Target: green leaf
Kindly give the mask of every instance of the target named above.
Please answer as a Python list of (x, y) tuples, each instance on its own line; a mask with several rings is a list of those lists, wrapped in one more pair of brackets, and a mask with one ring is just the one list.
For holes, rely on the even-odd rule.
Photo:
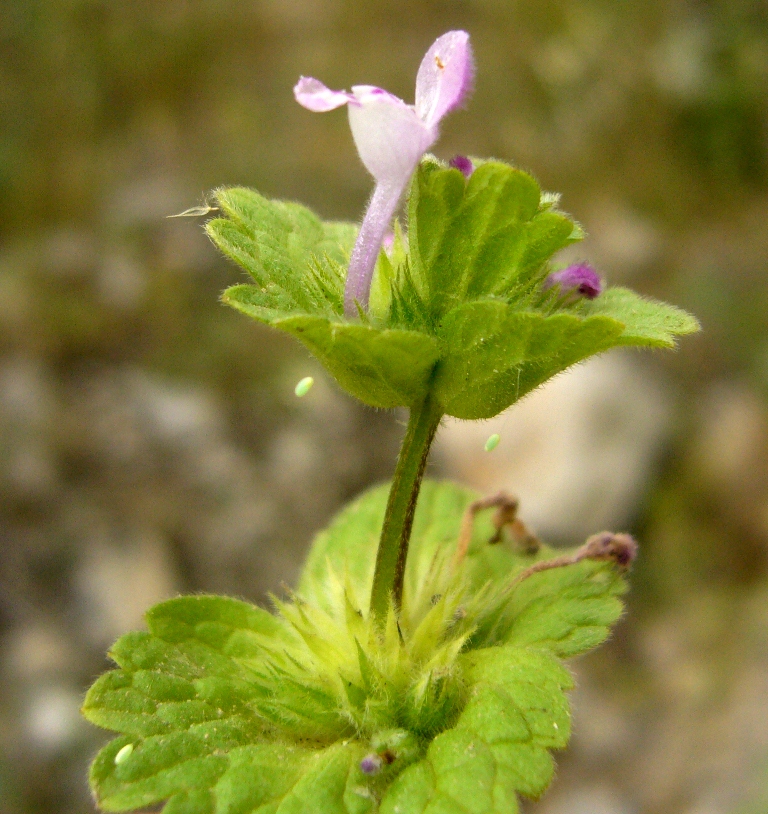
[[(537, 573), (515, 586), (504, 601), (502, 610), (480, 623), (473, 639), (476, 643), (492, 644), (499, 643), (545, 648), (561, 658), (568, 658), (585, 652), (595, 647), (607, 638), (611, 627), (623, 613), (623, 604), (619, 598), (626, 590), (626, 584), (617, 570), (600, 562), (584, 561), (567, 567), (547, 570)], [(537, 560), (548, 558), (552, 554), (548, 552), (537, 556)]]
[[(522, 299), (541, 281), (549, 268), (548, 261), (560, 250), (583, 239), (583, 232), (580, 226), (568, 216), (563, 213), (542, 206), (541, 210), (527, 223), (520, 230), (520, 235), (514, 254), (510, 254), (509, 260), (499, 263), (500, 269), (495, 283), (487, 292), (499, 296), (506, 296), (508, 300)], [(482, 290), (477, 284), (468, 291), (470, 295), (480, 295)], [(492, 255), (490, 246), (487, 252), (489, 262)], [(482, 276), (478, 274), (478, 281), (482, 283)]]
[[(584, 561), (575, 565), (542, 571), (521, 582), (502, 599), (499, 610), (479, 620), (471, 641), (475, 648), (501, 644), (541, 647), (563, 658), (583, 653), (602, 642), (624, 609), (618, 597), (627, 589), (619, 572), (606, 562)], [(383, 485), (367, 491), (341, 511), (312, 544), (299, 580), (298, 593), (310, 603), (336, 616), (343, 614), (330, 574), (344, 575), (355, 599), (361, 604), (369, 597), (375, 563), (376, 546), (386, 506), (389, 486)], [(450, 482), (425, 480), (417, 503), (405, 575), (404, 612), (416, 620), (422, 618), (433, 597), (436, 585), (430, 575), (440, 557), (450, 557), (455, 547), (464, 512), (478, 494)], [(544, 546), (534, 555), (516, 552), (511, 545), (489, 545), (494, 532), (489, 511), (477, 516), (465, 566), (468, 593), (475, 593), (489, 583), (503, 588), (519, 572), (533, 564), (563, 553)], [(416, 622), (403, 620), (411, 628)]]
[(226, 217), (213, 219), (206, 224), (206, 232), (218, 248), (251, 275), (261, 296), (260, 306), (281, 315), (289, 313), (321, 313), (329, 316), (343, 313), (343, 289), (344, 269), (358, 229), (354, 225), (334, 222), (324, 223), (310, 210), (296, 203), (268, 200), (253, 190), (238, 188), (217, 190), (215, 198)]
[[(367, 601), (387, 494), (386, 486), (368, 492), (342, 512), (314, 543), (301, 579), (299, 600), (276, 603), (278, 616), (238, 600), (207, 596), (182, 597), (157, 605), (146, 614), (148, 631), (131, 633), (118, 640), (110, 654), (119, 667), (99, 678), (87, 694), (83, 712), (91, 722), (121, 734), (101, 751), (92, 765), (91, 782), (101, 808), (118, 812), (167, 802), (165, 814), (311, 814), (374, 814), (380, 801), (382, 811), (462, 810), (488, 812), (515, 810), (517, 792), (536, 797), (550, 781), (553, 764), (547, 750), (563, 748), (570, 732), (565, 691), (571, 682), (557, 658), (581, 652), (600, 641), (621, 611), (622, 577), (609, 563), (589, 562), (542, 571), (519, 582), (514, 575), (555, 553), (545, 547), (535, 555), (519, 553), (509, 544), (491, 544), (491, 511), (477, 516), (465, 560), (457, 571), (452, 562), (462, 519), (475, 494), (454, 484), (427, 481), (415, 515), (402, 615), (390, 618), (383, 635), (360, 610)], [(365, 755), (387, 751), (394, 760), (376, 776), (363, 775), (359, 763)]]
[(570, 714), (564, 690), (572, 688), (571, 677), (550, 653), (529, 648), (495, 647), (467, 653), (463, 658), (467, 667), (467, 678), (472, 687), (472, 695), (454, 728), (437, 736), (431, 743), (423, 760), (408, 768), (397, 778), (382, 800), (381, 814), (419, 814), (423, 812), (458, 812), (472, 814), (507, 814), (518, 810), (516, 793), (537, 798), (546, 789), (553, 775), (554, 763), (547, 750), (564, 748), (570, 735)]
[(365, 403), (377, 408), (389, 408), (412, 405), (425, 398), (431, 373), (439, 354), (438, 343), (432, 337), (418, 332), (393, 329), (384, 330), (367, 325), (329, 322), (320, 318), (299, 316), (273, 322), (276, 327), (297, 337), (328, 369), (342, 387)]
[(547, 317), (531, 312), (521, 312), (500, 301), (482, 301), (458, 306), (443, 321), (441, 330), (445, 351), (434, 378), (433, 392), (447, 414), (463, 419), (482, 419), (494, 416), (525, 395), (542, 382), (576, 362), (615, 344), (622, 333), (622, 324), (605, 317), (582, 318), (568, 314), (557, 314)]
[(443, 351), (433, 379), (432, 391), (446, 413), (461, 419), (484, 419), (493, 417), (541, 384), (574, 364), (611, 348), (623, 345), (673, 347), (677, 336), (698, 330), (698, 322), (686, 312), (666, 304), (643, 298), (627, 289), (613, 288), (575, 312), (561, 311), (548, 315), (519, 309), (496, 299), (461, 304), (442, 319), (439, 330)]
[(358, 321), (343, 317), (343, 292), (347, 260), (357, 231), (354, 224), (324, 223), (299, 204), (267, 200), (255, 192), (239, 188), (220, 190), (215, 194), (225, 217), (210, 221), (205, 228), (222, 251), (248, 271), (256, 284), (233, 286), (223, 293), (223, 301), (251, 317), (295, 336), (321, 361), (347, 392), (373, 407), (415, 406), (430, 392), (446, 414), (463, 419), (489, 419), (559, 372), (593, 355), (620, 345), (672, 347), (676, 337), (699, 330), (695, 319), (679, 309), (637, 295), (624, 288), (610, 288), (593, 301), (560, 299), (542, 288), (554, 253), (584, 236), (578, 224), (556, 209), (556, 197), (542, 194), (536, 180), (520, 170), (497, 161), (479, 162), (468, 181), (461, 173), (429, 157), (420, 164), (410, 188), (408, 238), (398, 228), (391, 254), (380, 253), (368, 312)]
[[(310, 603), (333, 613), (337, 611), (337, 593), (332, 589), (329, 574), (333, 573), (344, 576), (361, 606), (369, 597), (373, 579), (377, 544), (384, 516), (390, 484), (383, 484), (365, 492), (339, 512), (328, 527), (317, 535), (308, 553), (297, 588), (298, 593)], [(413, 605), (428, 587), (428, 574), (439, 555), (450, 555), (456, 545), (457, 535), (465, 509), (478, 495), (474, 492), (451, 482), (425, 479), (422, 484), (413, 524), (405, 577), (405, 601)], [(483, 513), (475, 523), (468, 570), (473, 586), (478, 587), (490, 580), (528, 564), (528, 560), (512, 553), (504, 546), (483, 545), (493, 534), (489, 513)]]
[(100, 751), (92, 766), (91, 779), (100, 807), (106, 811), (124, 811), (168, 801), (163, 814), (250, 814), (255, 811), (285, 814), (364, 814), (372, 809), (373, 801), (358, 767), (364, 753), (360, 744), (342, 743), (318, 749), (277, 742), (265, 742), (225, 749), (221, 744), (206, 743), (190, 732), (176, 732), (168, 735), (145, 739), (137, 743), (129, 757), (116, 766), (115, 755), (130, 739), (117, 738)]
[(411, 257), (417, 286), (428, 303), (428, 309), (435, 319), (465, 301), (494, 294), (517, 299), (526, 294), (530, 284), (545, 267), (546, 261), (557, 251), (580, 237), (580, 230), (564, 215), (553, 211), (550, 204), (543, 205), (540, 187), (530, 175), (503, 163), (492, 161), (480, 163), (467, 182), (458, 170), (447, 168), (432, 160), (424, 160), (418, 169), (411, 187), (409, 211)]
[[(528, 340), (525, 357), (518, 367), (488, 378), (487, 382), (478, 382), (477, 392), (464, 388), (452, 404), (455, 416), (463, 418), (490, 418), (549, 379), (575, 364), (621, 343), (623, 326), (618, 322), (605, 316), (597, 316), (586, 318), (567, 313), (556, 313), (551, 316), (538, 318), (533, 324)], [(477, 368), (477, 377), (488, 371), (487, 366)], [(487, 407), (480, 395), (480, 387), (484, 398), (488, 400)]]
[[(325, 814), (348, 814), (353, 811), (366, 812), (372, 809), (372, 800), (363, 786), (355, 787), (355, 781), (360, 779), (359, 762), (365, 754), (359, 744), (340, 743), (325, 749), (315, 750), (294, 746), (270, 744), (243, 748), (232, 755), (229, 770), (221, 777), (214, 790), (218, 805), (216, 814), (249, 814), (254, 811), (278, 811), (282, 814), (308, 814), (315, 811)], [(351, 806), (347, 806), (345, 798), (350, 798)]]
[(486, 301), (463, 304), (451, 312), (443, 319), (441, 330), (445, 351), (434, 378), (433, 392), (447, 414), (462, 418), (486, 418), (497, 414), (522, 394), (517, 391), (518, 372), (526, 359), (532, 331), (543, 318), (538, 314), (515, 311), (502, 301)]
[[(283, 621), (256, 606), (223, 597), (186, 596), (157, 606), (147, 614), (148, 633), (131, 633), (119, 640), (110, 654), (121, 668), (101, 676), (87, 694), (82, 713), (93, 723), (123, 733), (100, 752), (91, 768), (91, 782), (101, 807), (109, 811), (124, 811), (169, 800), (167, 811), (188, 814), (244, 814), (255, 810), (293, 812), (321, 811), (330, 814), (368, 811), (372, 801), (358, 766), (364, 752), (360, 743), (340, 743), (327, 747), (312, 747), (282, 742), (255, 708), (266, 695), (263, 682), (255, 668), (269, 645), (288, 645), (291, 637)], [(116, 754), (128, 743), (134, 748), (126, 758), (115, 763)], [(345, 805), (348, 797), (355, 806)]]
[(612, 287), (587, 305), (585, 310), (590, 315), (600, 315), (609, 317), (623, 323), (624, 329), (620, 341), (615, 344), (671, 348), (675, 346), (675, 337), (694, 333), (701, 329), (697, 319), (683, 310), (659, 301), (643, 297), (628, 289), (620, 287)]
[(322, 362), (345, 390), (368, 405), (379, 408), (391, 408), (411, 405), (424, 398), (431, 373), (439, 354), (438, 341), (424, 333), (394, 329), (382, 329), (367, 325), (334, 321), (319, 316), (299, 315), (286, 317), (270, 306), (256, 286), (242, 285), (229, 288), (223, 295), (224, 301), (244, 313), (296, 337)]

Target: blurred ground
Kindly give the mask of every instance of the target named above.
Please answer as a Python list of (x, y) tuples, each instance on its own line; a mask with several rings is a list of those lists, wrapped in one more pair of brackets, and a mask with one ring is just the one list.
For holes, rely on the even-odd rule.
[[(348, 497), (391, 472), (401, 429), (395, 416), (364, 410), (338, 392), (300, 348), (217, 305), (217, 292), (240, 275), (207, 245), (197, 222), (164, 217), (201, 202), (207, 189), (234, 182), (307, 203), (327, 218), (358, 218), (370, 189), (342, 115), (313, 116), (293, 103), (291, 88), (299, 74), (316, 75), (335, 88), (370, 81), (411, 100), (418, 61), (435, 36), (457, 26), (471, 31), (479, 67), (476, 93), (467, 111), (449, 117), (437, 153), (491, 155), (517, 162), (555, 191), (592, 236), (576, 255), (594, 261), (607, 278), (668, 299), (697, 313), (706, 330), (672, 354), (617, 354), (578, 370), (500, 419), (500, 428), (457, 426), (446, 430), (432, 472), (520, 492), (539, 530), (566, 544), (611, 523), (633, 530), (643, 542), (627, 616), (609, 646), (577, 664), (576, 735), (548, 798), (528, 808), (541, 814), (764, 814), (768, 809), (768, 34), (768, 8), (762, 0), (626, 0), (367, 0), (144, 0), (120, 4), (99, 0), (5, 0), (0, 6), (0, 806), (2, 814), (75, 814), (93, 810), (85, 782), (86, 763), (105, 737), (77, 716), (84, 689), (107, 664), (104, 652), (117, 635), (138, 625), (147, 605), (180, 591), (222, 591), (256, 600), (294, 578), (310, 537)], [(307, 373), (318, 381), (306, 399), (296, 400), (291, 387)], [(484, 439), (497, 430), (503, 441), (492, 455), (481, 452)]]

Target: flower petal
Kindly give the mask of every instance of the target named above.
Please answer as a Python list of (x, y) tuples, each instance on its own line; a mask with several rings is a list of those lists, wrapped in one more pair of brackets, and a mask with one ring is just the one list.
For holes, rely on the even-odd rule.
[(367, 85), (356, 85), (352, 87), (352, 95), (358, 103), (363, 104), (370, 102), (386, 102), (398, 106), (410, 107), (400, 98), (380, 87)]
[(474, 76), (474, 62), (468, 32), (458, 30), (446, 33), (437, 39), (430, 48), (423, 59), (417, 74), (415, 104), (416, 110), (421, 119), (429, 126), (435, 126), (449, 112), (461, 104), (471, 90)]
[(352, 134), (362, 162), (377, 181), (405, 184), (424, 153), (430, 148), (437, 138), (437, 129), (425, 125), (414, 109), (398, 98), (380, 89), (369, 86), (356, 86), (351, 89), (358, 104), (350, 104), (348, 111)]
[(328, 88), (321, 82), (314, 78), (301, 76), (294, 88), (294, 94), (296, 101), (304, 107), (314, 112), (326, 112), (337, 108), (354, 100), (353, 95), (343, 91), (335, 91)]

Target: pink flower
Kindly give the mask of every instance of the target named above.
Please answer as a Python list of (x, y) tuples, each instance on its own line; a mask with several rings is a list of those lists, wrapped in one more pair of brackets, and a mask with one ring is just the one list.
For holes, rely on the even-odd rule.
[(317, 79), (302, 76), (294, 89), (295, 98), (302, 105), (313, 112), (326, 112), (346, 104), (353, 137), (362, 162), (375, 179), (376, 185), (351, 255), (345, 290), (345, 313), (348, 318), (356, 317), (358, 305), (367, 310), (371, 282), (376, 260), (402, 194), (423, 155), (437, 141), (441, 119), (464, 101), (471, 89), (474, 72), (474, 63), (468, 34), (463, 31), (451, 31), (438, 38), (424, 56), (417, 74), (414, 106), (380, 88), (367, 85), (352, 86), (351, 92), (331, 90)]

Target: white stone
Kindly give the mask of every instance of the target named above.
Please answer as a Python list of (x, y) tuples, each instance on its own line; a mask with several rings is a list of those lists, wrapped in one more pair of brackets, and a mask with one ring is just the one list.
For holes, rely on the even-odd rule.
[[(545, 537), (570, 541), (604, 529), (620, 530), (631, 520), (670, 422), (670, 405), (665, 389), (652, 371), (628, 355), (615, 351), (563, 373), (495, 419), (485, 422), (461, 422), (451, 419), (438, 435), (436, 449), (445, 474), (488, 494), (504, 489), (520, 498), (521, 518)], [(483, 448), (490, 433), (498, 433), (502, 441), (490, 455)]]

